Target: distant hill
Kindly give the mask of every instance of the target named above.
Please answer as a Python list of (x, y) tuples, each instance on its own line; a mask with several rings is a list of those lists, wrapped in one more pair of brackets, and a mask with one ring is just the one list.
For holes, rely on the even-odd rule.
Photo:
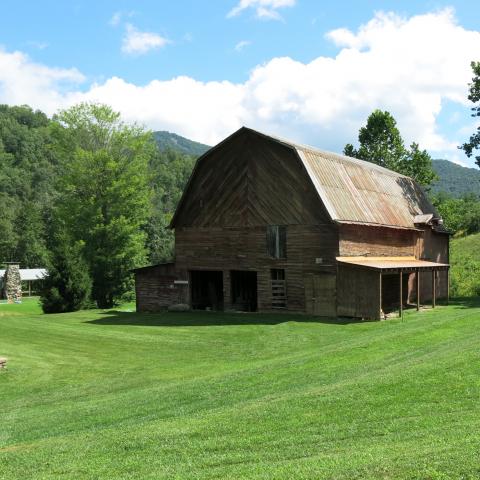
[(161, 151), (169, 149), (176, 150), (181, 153), (197, 157), (206, 152), (211, 147), (188, 139), (177, 134), (166, 131), (158, 131), (154, 132), (154, 136)]
[[(454, 197), (458, 198), (468, 193), (480, 194), (480, 169), (463, 167), (447, 160), (439, 159), (433, 161), (433, 167), (435, 171), (440, 178), (432, 187), (432, 193), (444, 192)], [(211, 147), (207, 145), (194, 141), (188, 139), (177, 134), (166, 131), (158, 131), (153, 133), (161, 151), (169, 149), (175, 150), (181, 153), (197, 157), (203, 154)]]
[(433, 160), (433, 167), (440, 179), (431, 189), (435, 193), (442, 191), (454, 197), (460, 197), (468, 193), (480, 194), (480, 169), (476, 168), (466, 168), (446, 160)]

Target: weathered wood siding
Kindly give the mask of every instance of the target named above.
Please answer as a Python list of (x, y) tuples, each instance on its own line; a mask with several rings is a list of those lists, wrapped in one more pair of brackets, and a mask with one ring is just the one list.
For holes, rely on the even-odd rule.
[(293, 224), (314, 225), (329, 222), (329, 217), (322, 205), (308, 175), (293, 149), (245, 132), (240, 133), (226, 144), (218, 148), (199, 162), (195, 169), (195, 174), (187, 189), (175, 218), (174, 227), (243, 227), (273, 225), (289, 225)]
[[(304, 168), (293, 149), (244, 131), (219, 148), (197, 165), (195, 174), (175, 219), (176, 263), (180, 269), (223, 270), (225, 308), (231, 308), (230, 270), (252, 270), (257, 272), (258, 306), (259, 311), (272, 310), (272, 292), (271, 269), (285, 269), (287, 300), (287, 310), (305, 311), (304, 274), (329, 269), (335, 271), (335, 258), (338, 254), (337, 228), (330, 220)], [(267, 252), (266, 225), (287, 225), (287, 255), (285, 259), (270, 258)]]
[(339, 231), (339, 237), (340, 243), (339, 248), (341, 256), (413, 256), (415, 255), (417, 233), (413, 230), (391, 228), (360, 225), (349, 225), (345, 224), (340, 226)]
[(135, 273), (136, 303), (137, 312), (152, 312), (161, 310), (166, 308), (170, 305), (182, 303), (189, 304), (189, 291), (188, 284), (175, 284), (175, 280), (188, 280), (188, 273), (185, 271), (178, 270), (175, 264), (165, 264), (139, 269)]
[(379, 272), (350, 266), (339, 265), (337, 277), (337, 316), (356, 317), (370, 319), (380, 319), (380, 276)]
[[(176, 245), (176, 263), (179, 269), (200, 270), (220, 270), (224, 272), (224, 296), (225, 308), (231, 308), (230, 287), (230, 270), (248, 270), (257, 271), (258, 301), (258, 310), (272, 310), (272, 298), (271, 269), (285, 269), (287, 296), (287, 309), (294, 311), (305, 311), (305, 301), (304, 278), (306, 274), (327, 271), (335, 273), (335, 262), (337, 239), (336, 230), (331, 223), (317, 226), (287, 225), (287, 259), (276, 259), (269, 257), (267, 253), (266, 226), (244, 228), (238, 227), (219, 227), (205, 228), (187, 227), (177, 228), (175, 233)], [(332, 298), (333, 306), (336, 301)]]
[[(449, 264), (449, 234), (436, 232), (428, 226), (424, 231), (420, 232), (417, 243), (417, 252), (418, 258), (434, 262)], [(426, 302), (431, 301), (432, 295), (432, 276), (431, 272), (424, 272), (420, 274), (420, 296), (421, 302)], [(437, 273), (436, 286), (437, 298), (442, 299), (446, 298), (448, 294), (448, 271), (440, 271)], [(416, 300), (416, 289), (412, 290), (411, 298)], [(414, 285), (414, 278), (409, 284)]]

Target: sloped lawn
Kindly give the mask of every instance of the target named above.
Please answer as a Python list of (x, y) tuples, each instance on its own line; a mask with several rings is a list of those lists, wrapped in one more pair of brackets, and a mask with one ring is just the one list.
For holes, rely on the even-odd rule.
[(85, 311), (71, 314), (41, 315), (35, 301), (17, 305), (0, 305), (0, 356), (9, 357), (8, 369), (0, 372), (0, 479), (22, 479), (360, 479), (475, 479), (480, 478), (480, 301), (470, 300), (431, 311), (407, 312), (404, 320), (359, 323), (337, 322), (299, 316), (213, 313), (139, 314), (126, 311)]

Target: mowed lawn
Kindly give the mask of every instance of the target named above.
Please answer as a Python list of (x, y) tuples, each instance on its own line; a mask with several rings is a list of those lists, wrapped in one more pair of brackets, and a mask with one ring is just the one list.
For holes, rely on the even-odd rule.
[(125, 311), (86, 311), (70, 314), (42, 315), (35, 302), (0, 307), (0, 355), (9, 357), (8, 370), (0, 372), (0, 479), (321, 479), (480, 479), (480, 301), (473, 300), (431, 310), (407, 313), (403, 321), (343, 323), (300, 316), (205, 313), (138, 314)]

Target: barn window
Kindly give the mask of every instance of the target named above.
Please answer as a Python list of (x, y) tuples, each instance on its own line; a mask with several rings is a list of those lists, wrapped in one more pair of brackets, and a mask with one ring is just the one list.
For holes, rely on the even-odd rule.
[(270, 257), (275, 258), (282, 259), (286, 258), (286, 226), (272, 225), (267, 226), (267, 252)]
[(286, 308), (287, 298), (286, 294), (286, 290), (285, 269), (271, 269), (271, 282), (272, 304), (272, 308)]

